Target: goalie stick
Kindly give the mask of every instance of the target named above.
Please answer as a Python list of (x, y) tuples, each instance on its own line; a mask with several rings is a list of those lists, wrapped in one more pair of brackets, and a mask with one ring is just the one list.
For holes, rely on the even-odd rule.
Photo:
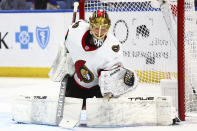
[(67, 83), (69, 76), (70, 75), (66, 75), (62, 81), (61, 83), (59, 95), (58, 103), (57, 107), (56, 120), (58, 126), (63, 117), (64, 103), (66, 89)]
[(79, 4), (78, 2), (74, 2), (74, 9), (72, 22), (73, 24), (76, 20), (77, 11)]
[[(57, 108), (56, 119), (56, 120), (58, 126), (61, 121), (63, 117), (64, 103), (66, 89), (68, 78), (71, 76), (67, 75), (66, 75), (62, 81), (61, 83), (59, 95)], [(73, 14), (72, 23), (74, 23), (76, 19), (77, 11), (79, 3), (78, 2), (74, 2), (74, 7)]]

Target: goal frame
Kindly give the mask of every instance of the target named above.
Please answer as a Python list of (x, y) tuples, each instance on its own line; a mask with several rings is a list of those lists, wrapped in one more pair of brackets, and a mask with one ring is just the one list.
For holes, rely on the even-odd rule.
[[(184, 6), (185, 0), (177, 0), (177, 35), (177, 69), (178, 79), (177, 77), (178, 83), (178, 112), (180, 120), (185, 121), (185, 80), (184, 75), (185, 77), (185, 72), (184, 65), (185, 67), (184, 50), (184, 17), (185, 15), (184, 10)], [(79, 19), (85, 19), (85, 1), (89, 1), (87, 0), (79, 0)], [(90, 1), (92, 0), (88, 0)], [(151, 1), (153, 0), (149, 0)]]
[(184, 64), (185, 66), (184, 60), (185, 62), (184, 55), (184, 18), (185, 16), (184, 9), (185, 11), (184, 6), (185, 0), (177, 0), (177, 32), (177, 57), (178, 63), (177, 63), (178, 83), (178, 111), (180, 120), (185, 121), (185, 80), (184, 75), (185, 77), (185, 73)]

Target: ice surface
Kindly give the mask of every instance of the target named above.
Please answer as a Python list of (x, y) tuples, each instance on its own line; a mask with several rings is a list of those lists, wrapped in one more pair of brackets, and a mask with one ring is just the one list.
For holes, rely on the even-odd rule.
[[(18, 124), (14, 121), (12, 121), (11, 111), (12, 107), (12, 103), (13, 97), (20, 94), (29, 95), (43, 95), (58, 96), (59, 90), (59, 83), (55, 83), (50, 81), (49, 79), (29, 78), (0, 78), (0, 131), (72, 131), (125, 131), (159, 131), (163, 130), (168, 131), (193, 131), (197, 129), (197, 116), (187, 118), (188, 121), (182, 122), (178, 125), (168, 126), (143, 126), (129, 127), (107, 128), (95, 128), (81, 127), (77, 127), (70, 129), (65, 129), (60, 127), (54, 126), (41, 125), (29, 124)], [(140, 95), (144, 95), (145, 93), (149, 92), (153, 93), (153, 95), (159, 94), (160, 90), (156, 87), (150, 88), (144, 85), (140, 87), (134, 92), (132, 94), (136, 95), (139, 93)], [(152, 94), (148, 94), (146, 95), (150, 95)], [(193, 116), (195, 115), (197, 114), (193, 114)]]

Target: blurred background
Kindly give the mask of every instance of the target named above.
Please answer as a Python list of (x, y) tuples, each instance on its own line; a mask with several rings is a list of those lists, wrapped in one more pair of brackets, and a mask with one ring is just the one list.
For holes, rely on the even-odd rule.
[[(0, 9), (3, 10), (23, 10), (40, 9), (71, 9), (73, 8), (73, 4), (74, 0), (5, 0), (0, 0)], [(75, 0), (75, 1), (79, 1), (77, 0)]]
[(56, 56), (59, 44), (64, 42), (66, 33), (68, 28), (72, 21), (73, 3), (79, 0), (16, 0), (0, 0), (0, 77), (41, 77), (48, 78), (48, 74), (51, 65)]

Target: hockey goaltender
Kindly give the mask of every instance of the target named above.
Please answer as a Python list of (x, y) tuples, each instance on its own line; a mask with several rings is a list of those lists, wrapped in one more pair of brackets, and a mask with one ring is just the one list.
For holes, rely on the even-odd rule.
[[(82, 20), (73, 23), (69, 28), (66, 37), (65, 43), (61, 44), (56, 58), (51, 68), (49, 75), (51, 80), (56, 82), (60, 82), (60, 91), (59, 98), (55, 99), (55, 100), (49, 97), (33, 96), (26, 97), (22, 96), (16, 100), (16, 105), (18, 110), (13, 113), (14, 119), (19, 122), (41, 124), (58, 125), (66, 128), (70, 128), (80, 124), (80, 116), (81, 110), (86, 110), (86, 125), (90, 127), (130, 126), (131, 125), (171, 125), (175, 116), (170, 97), (137, 97), (133, 98), (124, 96), (127, 92), (131, 92), (135, 90), (137, 86), (138, 80), (136, 73), (134, 71), (124, 68), (122, 64), (121, 44), (119, 42), (113, 35), (108, 32), (111, 24), (111, 21), (106, 11), (102, 10), (96, 10), (89, 19), (89, 22)], [(21, 105), (21, 101), (28, 103), (25, 108)], [(27, 110), (25, 114), (19, 110)], [(18, 117), (19, 115), (24, 117)]]

